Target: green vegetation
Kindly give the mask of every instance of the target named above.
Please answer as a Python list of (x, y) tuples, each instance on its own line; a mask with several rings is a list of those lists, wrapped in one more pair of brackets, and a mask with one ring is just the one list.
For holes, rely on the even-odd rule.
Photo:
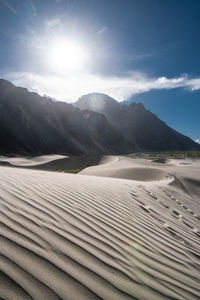
[(80, 168), (78, 169), (71, 169), (57, 170), (58, 172), (67, 173), (74, 173), (74, 174), (78, 173), (85, 168)]
[(161, 151), (159, 152), (148, 152), (142, 153), (144, 152), (136, 153), (135, 152), (135, 156), (139, 156), (144, 157), (142, 156), (153, 157), (163, 157), (186, 158), (200, 158), (200, 151)]
[(81, 166), (79, 167), (81, 168), (71, 169), (61, 169), (56, 171), (58, 172), (67, 173), (71, 173), (76, 174), (80, 172), (82, 170), (88, 167), (90, 167), (96, 165), (96, 164), (91, 162), (87, 162)]

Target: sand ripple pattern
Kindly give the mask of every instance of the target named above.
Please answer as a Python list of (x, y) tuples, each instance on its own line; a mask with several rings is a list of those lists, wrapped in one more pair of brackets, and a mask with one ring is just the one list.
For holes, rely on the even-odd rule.
[(54, 299), (72, 299), (76, 300), (93, 299), (143, 299), (147, 300), (172, 299), (200, 299), (200, 221), (199, 212), (190, 210), (190, 200), (182, 194), (173, 195), (173, 188), (150, 184), (138, 184), (129, 180), (67, 174), (39, 171), (16, 169), (1, 167), (0, 172), (0, 299)]

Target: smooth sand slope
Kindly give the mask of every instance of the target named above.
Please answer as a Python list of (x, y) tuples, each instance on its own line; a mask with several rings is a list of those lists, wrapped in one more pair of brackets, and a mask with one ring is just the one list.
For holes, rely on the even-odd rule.
[(148, 162), (147, 160), (137, 159), (134, 160), (130, 158), (121, 156), (104, 156), (101, 160), (98, 166), (94, 166), (83, 170), (78, 174), (83, 174), (99, 176), (116, 178), (129, 179), (140, 181), (154, 181), (158, 180), (159, 181), (165, 179), (170, 178), (170, 175), (163, 169), (158, 167), (158, 165), (154, 166), (153, 164)]
[(200, 299), (200, 202), (199, 198), (200, 166), (199, 161), (167, 161), (163, 163), (120, 157), (105, 157), (99, 166), (87, 168), (79, 174), (68, 174), (1, 166), (0, 171), (0, 299), (72, 299), (76, 300), (93, 299), (143, 299), (147, 300), (168, 299)]
[(31, 158), (21, 157), (7, 157), (1, 156), (0, 159), (0, 163), (2, 164), (6, 163), (9, 165), (19, 167), (34, 167), (42, 165), (45, 165), (50, 162), (59, 160), (64, 158), (68, 158), (67, 156), (59, 155), (42, 155), (44, 156), (39, 156)]
[(101, 159), (101, 156), (76, 156), (67, 156), (59, 155), (53, 154), (55, 155), (46, 155), (35, 157), (8, 157), (0, 156), (0, 166), (18, 167), (19, 168), (34, 169), (41, 170), (54, 171), (73, 170), (86, 167), (88, 165), (98, 164)]

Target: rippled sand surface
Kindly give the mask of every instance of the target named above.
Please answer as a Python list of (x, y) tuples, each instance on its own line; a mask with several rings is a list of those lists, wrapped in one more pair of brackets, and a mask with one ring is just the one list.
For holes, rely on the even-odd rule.
[(120, 157), (105, 157), (98, 166), (88, 168), (77, 174), (69, 174), (1, 166), (0, 171), (0, 299), (81, 299), (143, 299), (147, 300), (168, 299), (200, 299), (200, 201), (199, 197), (200, 169), (199, 161), (167, 161), (163, 163)]

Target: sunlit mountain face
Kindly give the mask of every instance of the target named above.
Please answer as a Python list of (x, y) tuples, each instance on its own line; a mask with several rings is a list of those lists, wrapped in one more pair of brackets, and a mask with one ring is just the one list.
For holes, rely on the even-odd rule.
[[(200, 1), (193, 1), (189, 2), (185, 0), (167, 1), (147, 0), (135, 1), (129, 0), (125, 1), (103, 0), (99, 1), (81, 0), (74, 1), (70, 0), (26, 0), (2, 0), (0, 4), (0, 77), (7, 79), (19, 86), (25, 87), (42, 95), (46, 95), (65, 102), (74, 102), (84, 94), (93, 93), (104, 93), (119, 101), (127, 101), (142, 102), (149, 109), (158, 114), (158, 116), (174, 128), (195, 140), (199, 138), (199, 117), (198, 112), (200, 108), (199, 96), (200, 90), (200, 42), (198, 38), (200, 27), (199, 17)], [(171, 116), (175, 113), (176, 117), (172, 120)]]

